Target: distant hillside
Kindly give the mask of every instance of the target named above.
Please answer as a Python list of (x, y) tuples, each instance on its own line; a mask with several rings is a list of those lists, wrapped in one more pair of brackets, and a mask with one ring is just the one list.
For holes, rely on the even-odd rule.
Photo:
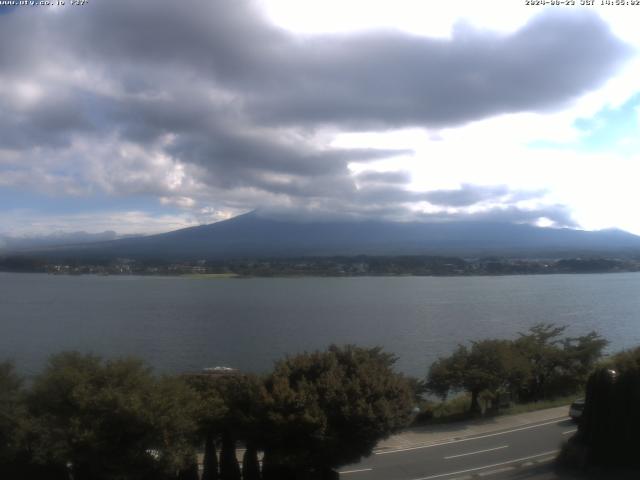
[(301, 222), (270, 219), (253, 212), (221, 222), (178, 230), (163, 234), (35, 250), (28, 253), (55, 258), (110, 258), (121, 257), (139, 259), (181, 260), (346, 255), (411, 255), (418, 254), (441, 255), (502, 255), (533, 256), (538, 255), (557, 256), (586, 253), (640, 252), (640, 237), (618, 230), (606, 230), (592, 232), (568, 229), (541, 228), (522, 224), (474, 222), (422, 223), (406, 223), (377, 221)]

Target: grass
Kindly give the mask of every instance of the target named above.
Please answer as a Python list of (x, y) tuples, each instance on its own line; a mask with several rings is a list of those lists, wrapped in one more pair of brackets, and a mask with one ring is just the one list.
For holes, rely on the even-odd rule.
[(469, 412), (471, 401), (470, 395), (466, 394), (462, 394), (444, 401), (435, 403), (430, 401), (424, 401), (420, 406), (421, 411), (416, 417), (413, 423), (419, 425), (445, 423), (465, 420), (473, 417)]
[(559, 398), (534, 402), (519, 404), (515, 404), (508, 408), (500, 410), (500, 415), (504, 415), (525, 413), (540, 410), (562, 406), (569, 405), (575, 400), (584, 395), (580, 392), (575, 394)]
[[(440, 424), (468, 420), (479, 417), (469, 412), (471, 401), (470, 395), (466, 394), (462, 394), (444, 401), (435, 403), (430, 401), (426, 401), (420, 406), (421, 412), (416, 417), (414, 421), (414, 425)], [(483, 418), (498, 416), (524, 413), (567, 405), (571, 404), (576, 399), (584, 394), (579, 392), (572, 395), (560, 397), (553, 399), (517, 404), (494, 411), (487, 412)]]
[(236, 278), (240, 275), (233, 273), (203, 273), (201, 274), (187, 274), (183, 275), (184, 278), (193, 279), (217, 279)]

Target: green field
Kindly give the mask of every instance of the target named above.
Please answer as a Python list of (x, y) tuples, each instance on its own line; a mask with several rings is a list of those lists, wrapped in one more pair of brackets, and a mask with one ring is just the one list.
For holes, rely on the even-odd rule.
[(221, 279), (236, 278), (241, 277), (237, 274), (233, 273), (205, 273), (201, 274), (187, 274), (183, 275), (184, 278), (193, 279)]

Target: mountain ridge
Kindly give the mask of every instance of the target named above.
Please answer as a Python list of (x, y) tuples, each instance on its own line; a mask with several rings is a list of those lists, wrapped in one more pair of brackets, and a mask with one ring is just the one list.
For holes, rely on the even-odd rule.
[(154, 235), (22, 251), (29, 254), (51, 257), (158, 259), (173, 260), (358, 255), (506, 255), (521, 256), (561, 254), (565, 252), (598, 254), (617, 252), (640, 252), (640, 237), (621, 230), (584, 231), (565, 228), (546, 228), (523, 224), (470, 221), (429, 223), (370, 220), (350, 221), (294, 221), (266, 217), (254, 211), (215, 223), (191, 227)]

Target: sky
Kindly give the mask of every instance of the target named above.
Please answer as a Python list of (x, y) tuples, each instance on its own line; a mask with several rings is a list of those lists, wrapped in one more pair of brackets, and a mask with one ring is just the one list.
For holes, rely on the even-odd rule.
[(37, 236), (149, 234), (223, 220), (255, 209), (265, 215), (301, 219), (379, 219), (405, 221), (492, 220), (587, 229), (620, 228), (640, 235), (638, 172), (640, 157), (640, 5), (532, 6), (523, 1), (327, 0), (91, 0), (84, 5), (0, 6), (0, 237), (24, 238)]

